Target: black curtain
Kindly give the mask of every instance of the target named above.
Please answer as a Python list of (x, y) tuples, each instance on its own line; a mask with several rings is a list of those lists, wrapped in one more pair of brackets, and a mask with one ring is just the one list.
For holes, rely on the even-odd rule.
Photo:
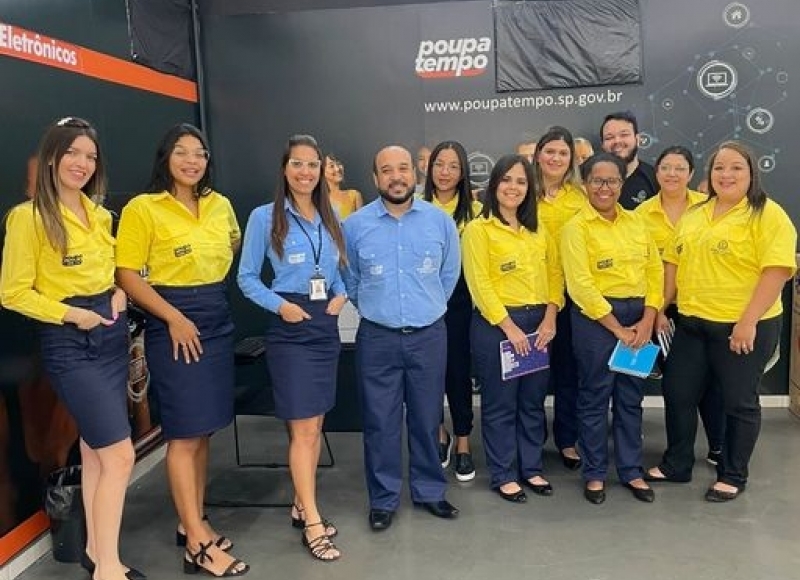
[(515, 91), (642, 83), (641, 29), (639, 0), (548, 0), (528, 1), (494, 0), (494, 16), (496, 47), (496, 90), (501, 91)]
[(196, 81), (196, 71), (193, 53), (192, 0), (127, 0), (130, 30), (132, 59), (136, 62), (162, 72)]

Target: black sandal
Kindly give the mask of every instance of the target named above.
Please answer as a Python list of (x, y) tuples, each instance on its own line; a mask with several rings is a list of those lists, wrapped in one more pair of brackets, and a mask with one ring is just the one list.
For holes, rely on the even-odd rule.
[[(325, 525), (320, 521), (305, 526), (301, 537), (302, 543), (308, 550), (311, 555), (316, 559), (325, 562), (332, 562), (337, 560), (342, 556), (338, 549), (332, 542), (329, 536), (324, 533), (310, 540), (307, 538), (306, 533), (311, 527), (321, 526)], [(339, 552), (334, 556), (326, 556), (332, 551)]]
[[(329, 538), (333, 538), (338, 534), (338, 530), (333, 523), (333, 522), (323, 517), (321, 521), (325, 528), (325, 533)], [(304, 517), (295, 517), (290, 513), (292, 527), (296, 529), (303, 529), (306, 527)], [(292, 504), (292, 507), (297, 511), (299, 516), (302, 516), (305, 510), (296, 504)]]
[[(220, 535), (214, 541), (214, 545), (225, 552), (230, 551), (233, 547), (233, 542), (227, 537)], [(186, 533), (176, 529), (175, 540), (176, 547), (185, 547), (187, 544), (187, 537)], [(209, 521), (208, 515), (204, 515), (202, 519), (204, 521)]]
[[(250, 566), (239, 559), (235, 559), (221, 574), (217, 574), (201, 565), (207, 561), (213, 563), (213, 559), (206, 551), (215, 544), (212, 540), (206, 544), (200, 543), (200, 549), (194, 554), (187, 550), (185, 553), (190, 559), (183, 558), (183, 572), (186, 574), (196, 574), (201, 571), (215, 577), (228, 577), (241, 576), (249, 572)], [(244, 564), (244, 567), (239, 568), (240, 564)]]

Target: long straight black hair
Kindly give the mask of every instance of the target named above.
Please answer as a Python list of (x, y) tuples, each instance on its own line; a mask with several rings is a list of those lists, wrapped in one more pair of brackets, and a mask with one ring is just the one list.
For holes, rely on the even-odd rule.
[(432, 177), (434, 165), (440, 153), (444, 150), (450, 149), (456, 153), (461, 167), (460, 178), (456, 186), (458, 200), (453, 216), (454, 221), (459, 225), (467, 223), (475, 217), (472, 207), (471, 180), (470, 176), (468, 158), (464, 148), (458, 141), (445, 141), (438, 144), (430, 154), (428, 167), (423, 195), (423, 199), (430, 202), (434, 196), (436, 188)]
[(517, 209), (516, 214), (520, 224), (526, 227), (529, 231), (536, 232), (538, 227), (537, 203), (534, 172), (532, 166), (524, 156), (517, 154), (510, 154), (502, 157), (496, 162), (490, 176), (489, 182), (484, 195), (484, 204), (481, 214), (484, 218), (494, 216), (504, 223), (508, 224), (499, 211), (499, 203), (497, 197), (497, 190), (500, 183), (508, 171), (517, 164), (521, 164), (524, 170), (528, 184), (525, 198)]

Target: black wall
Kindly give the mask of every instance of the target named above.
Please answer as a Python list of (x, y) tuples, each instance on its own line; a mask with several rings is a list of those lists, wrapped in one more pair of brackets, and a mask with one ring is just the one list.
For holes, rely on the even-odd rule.
[[(207, 81), (210, 132), (218, 164), (217, 185), (232, 198), (243, 224), (253, 207), (270, 199), (283, 142), (292, 133), (310, 132), (346, 162), (348, 185), (360, 189), (368, 199), (374, 197), (371, 174), (372, 155), (385, 143), (400, 143), (412, 148), (449, 139), (460, 140), (471, 154), (473, 174), (522, 140), (540, 136), (549, 125), (560, 124), (596, 142), (602, 116), (613, 111), (629, 109), (636, 113), (644, 139), (640, 155), (651, 162), (666, 145), (685, 144), (695, 152), (701, 167), (718, 142), (733, 138), (746, 142), (764, 160), (766, 187), (796, 221), (800, 218), (800, 201), (794, 195), (794, 139), (800, 130), (800, 113), (792, 104), (795, 79), (800, 77), (800, 39), (794, 30), (800, 18), (800, 4), (792, 0), (746, 0), (735, 6), (730, 0), (641, 1), (644, 84), (518, 93), (495, 93), (493, 59), (479, 76), (424, 80), (415, 73), (415, 61), (422, 40), (494, 37), (491, 3), (486, 1), (423, 3), (379, 2), (339, 2), (336, 9), (323, 9), (326, 3), (234, 0), (208, 0), (201, 4), (202, 42)], [(260, 333), (263, 317), (234, 290), (234, 302), (240, 333)], [(731, 86), (697, 78), (701, 69), (713, 60), (725, 63), (716, 71), (736, 75), (736, 88), (727, 96), (714, 99)], [(765, 393), (787, 393), (788, 375), (785, 360), (766, 377)], [(459, 112), (441, 110), (465, 102), (496, 109)], [(514, 98), (533, 97), (533, 102), (514, 108)], [(695, 183), (701, 179), (703, 170), (695, 172)]]

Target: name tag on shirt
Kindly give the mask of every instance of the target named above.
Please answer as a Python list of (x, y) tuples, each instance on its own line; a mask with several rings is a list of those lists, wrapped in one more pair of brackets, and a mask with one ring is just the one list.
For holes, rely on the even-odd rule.
[(294, 254), (287, 254), (287, 260), (289, 264), (300, 264), (306, 262), (306, 257), (305, 253), (298, 253)]
[(509, 261), (511, 262), (507, 262), (500, 265), (500, 271), (503, 272), (508, 272), (513, 270), (516, 269), (516, 262), (514, 261)]
[(373, 265), (369, 266), (369, 272), (371, 276), (379, 276), (383, 274), (384, 268), (382, 264), (375, 264), (377, 265)]

